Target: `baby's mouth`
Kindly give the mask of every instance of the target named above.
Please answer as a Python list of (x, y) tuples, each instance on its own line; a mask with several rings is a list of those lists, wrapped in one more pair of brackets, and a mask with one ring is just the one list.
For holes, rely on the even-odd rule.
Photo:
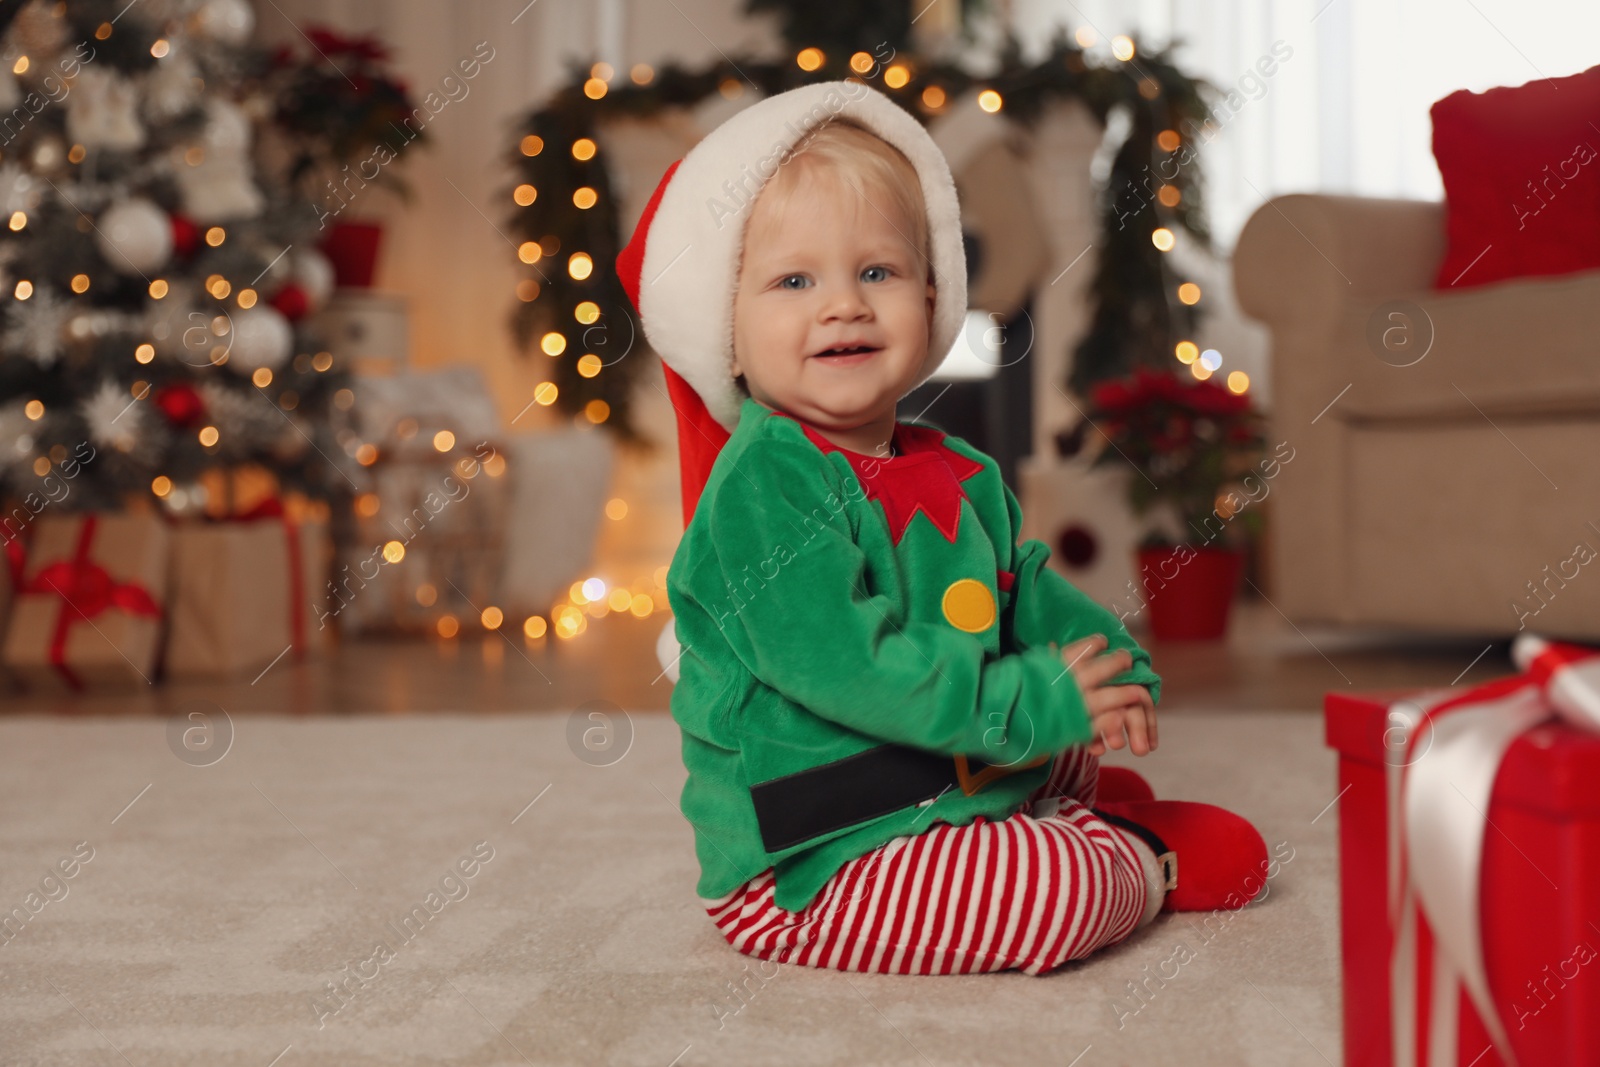
[(835, 359), (856, 356), (861, 356), (881, 351), (876, 346), (856, 345), (851, 346), (837, 346), (814, 354), (814, 358)]

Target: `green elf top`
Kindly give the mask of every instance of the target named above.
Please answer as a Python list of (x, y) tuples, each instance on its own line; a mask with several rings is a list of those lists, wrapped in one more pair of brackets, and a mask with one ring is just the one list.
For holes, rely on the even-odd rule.
[[(998, 822), (1016, 811), (1047, 778), (1054, 752), (1093, 739), (1083, 695), (1055, 648), (1097, 632), (1132, 655), (1133, 665), (1110, 684), (1145, 684), (1159, 701), (1160, 679), (1117, 617), (1046, 566), (1049, 550), (1040, 540), (1018, 541), (1022, 511), (992, 459), (963, 440), (924, 423), (896, 422), (890, 458), (872, 457), (836, 446), (804, 423), (738, 392), (731, 382), (731, 302), (740, 226), (720, 228), (700, 203), (723, 175), (763, 170), (742, 162), (791, 145), (827, 113), (845, 113), (904, 152), (919, 172), (928, 208), (937, 285), (930, 351), (949, 351), (964, 315), (965, 277), (954, 188), (942, 156), (915, 119), (865, 84), (821, 83), (767, 98), (724, 123), (665, 173), (617, 266), (662, 363), (678, 420), (686, 529), (667, 576), (674, 621), (661, 656), (679, 667), (671, 703), (688, 772), (680, 806), (695, 830), (701, 898), (719, 898), (771, 866), (777, 906), (802, 911), (841, 865), (899, 836), (925, 832), (935, 820), (962, 825), (981, 815)], [(695, 254), (700, 304), (682, 286), (673, 301), (651, 291)]]

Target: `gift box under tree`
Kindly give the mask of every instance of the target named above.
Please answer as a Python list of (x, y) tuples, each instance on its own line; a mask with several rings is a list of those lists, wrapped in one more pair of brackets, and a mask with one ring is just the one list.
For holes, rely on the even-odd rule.
[(0, 658), (24, 681), (34, 685), (64, 684), (77, 689), (93, 683), (151, 683), (154, 679), (162, 627), (168, 560), (168, 528), (155, 514), (93, 513), (45, 515), (36, 520)]
[(12, 605), (17, 589), (21, 584), (25, 567), (28, 528), (24, 526), (13, 528), (5, 515), (0, 514), (0, 644), (2, 644), (9, 624)]
[(1512, 654), (1525, 673), (1471, 688), (1329, 694), (1325, 701), (1326, 742), (1339, 752), (1341, 891), (1346, 1065), (1365, 1067), (1419, 1067), (1424, 1064), (1548, 1066), (1600, 1064), (1600, 788), (1600, 650), (1546, 642), (1530, 634), (1517, 638)]
[(169, 610), (169, 634), (163, 661), (169, 678), (226, 675), (252, 676), (281, 660), (300, 660), (325, 648), (334, 631), (319, 618), (330, 552), (326, 522), (287, 514), (277, 499), (270, 499), (246, 513), (224, 520), (180, 524), (173, 531)]

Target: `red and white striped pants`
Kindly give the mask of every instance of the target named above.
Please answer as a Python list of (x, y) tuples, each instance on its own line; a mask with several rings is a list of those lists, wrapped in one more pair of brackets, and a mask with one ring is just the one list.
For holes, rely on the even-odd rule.
[[(762, 959), (831, 969), (898, 974), (958, 974), (1016, 969), (1035, 976), (1125, 938), (1144, 916), (1148, 890), (1139, 857), (1123, 835), (1093, 814), (1099, 760), (1081, 746), (1059, 753), (1048, 781), (1028, 797), (1030, 805), (997, 823), (982, 816), (961, 827), (938, 821), (920, 835), (898, 837), (843, 865), (804, 910), (792, 913), (776, 906), (771, 867), (722, 899), (701, 899), (722, 935), (740, 952)], [(1060, 811), (1034, 818), (1035, 803), (1060, 797)]]

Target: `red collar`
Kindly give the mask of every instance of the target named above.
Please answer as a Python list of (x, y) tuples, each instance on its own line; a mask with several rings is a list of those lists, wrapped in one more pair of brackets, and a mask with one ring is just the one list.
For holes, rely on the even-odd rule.
[[(899, 545), (915, 513), (920, 510), (950, 543), (955, 543), (965, 493), (960, 483), (983, 469), (982, 463), (955, 452), (944, 444), (945, 434), (933, 428), (895, 422), (891, 440), (898, 455), (887, 457), (871, 456), (837, 446), (801, 420), (795, 419), (806, 435), (824, 454), (839, 453), (846, 457), (861, 482), (868, 498), (881, 502), (894, 544)], [(786, 412), (773, 412), (791, 418)]]

